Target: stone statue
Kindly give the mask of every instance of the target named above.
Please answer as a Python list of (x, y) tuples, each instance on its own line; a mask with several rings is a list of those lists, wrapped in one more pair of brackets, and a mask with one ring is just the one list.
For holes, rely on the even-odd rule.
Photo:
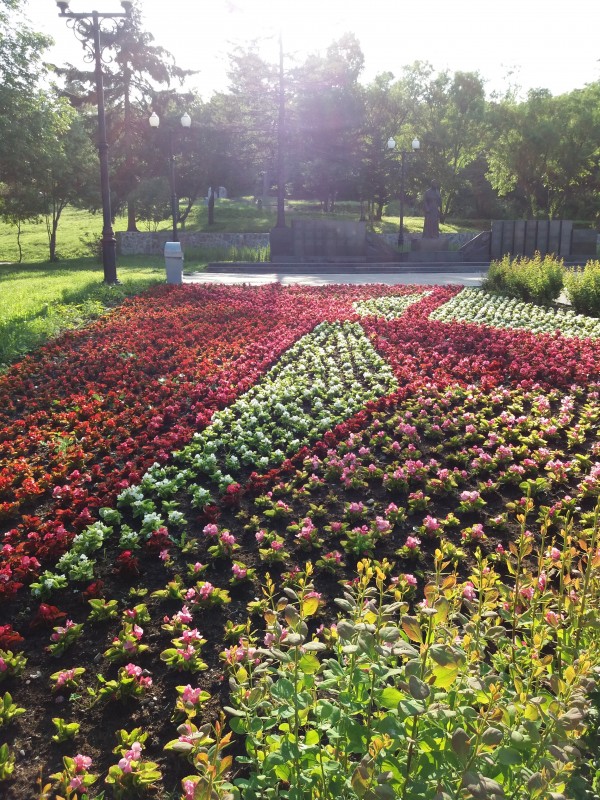
[(439, 226), (442, 209), (442, 201), (439, 187), (436, 181), (432, 181), (429, 187), (425, 193), (423, 206), (424, 212), (424, 219), (423, 238), (433, 239), (439, 237)]

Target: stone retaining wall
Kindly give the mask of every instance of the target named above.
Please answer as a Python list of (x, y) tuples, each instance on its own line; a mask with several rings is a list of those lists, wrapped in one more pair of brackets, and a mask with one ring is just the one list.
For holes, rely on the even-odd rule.
[[(179, 235), (183, 251), (193, 248), (211, 248), (247, 247), (256, 249), (268, 247), (269, 243), (269, 233), (237, 233), (225, 232), (221, 233), (199, 232), (188, 232), (182, 231)], [(160, 231), (158, 232), (116, 232), (117, 252), (121, 255), (163, 255), (165, 243), (171, 240), (171, 231)]]
[[(443, 249), (457, 250), (469, 241), (470, 241), (478, 235), (479, 231), (466, 231), (468, 232), (446, 233), (440, 234), (439, 238), (440, 242), (448, 240), (448, 246)], [(394, 234), (381, 234), (382, 238), (391, 246), (397, 246), (398, 234)], [(409, 234), (405, 236), (405, 240), (420, 239), (423, 237), (419, 234)]]
[[(246, 247), (257, 249), (269, 247), (269, 233), (240, 233), (224, 232), (220, 233), (204, 232), (188, 232), (182, 231), (179, 235), (184, 253), (187, 248), (213, 248)], [(118, 255), (163, 255), (165, 243), (171, 240), (171, 231), (160, 231), (158, 232), (116, 232)], [(462, 232), (440, 235), (441, 240), (449, 239), (448, 249), (456, 250), (476, 236), (478, 232)], [(382, 238), (391, 246), (396, 246), (398, 234), (381, 234)], [(420, 235), (410, 235), (406, 237), (420, 239)]]

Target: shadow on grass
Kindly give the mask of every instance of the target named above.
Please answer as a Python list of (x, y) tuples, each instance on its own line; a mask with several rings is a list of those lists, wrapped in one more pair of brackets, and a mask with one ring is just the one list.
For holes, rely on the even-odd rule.
[(164, 269), (159, 258), (143, 257), (132, 257), (118, 267), (118, 273), (121, 283), (115, 286), (109, 286), (103, 283), (103, 269), (93, 258), (66, 261), (54, 266), (39, 263), (4, 266), (0, 268), (0, 277), (5, 283), (4, 290), (10, 292), (10, 281), (34, 276), (39, 280), (50, 282), (54, 279), (64, 279), (79, 273), (91, 274), (87, 280), (80, 274), (75, 282), (75, 286), (62, 289), (58, 298), (46, 302), (41, 292), (37, 307), (22, 315), (13, 317), (0, 325), (0, 372), (5, 371), (9, 365), (49, 340), (58, 336), (66, 330), (83, 328), (108, 310), (118, 305), (127, 297), (140, 294), (151, 286), (164, 282)]

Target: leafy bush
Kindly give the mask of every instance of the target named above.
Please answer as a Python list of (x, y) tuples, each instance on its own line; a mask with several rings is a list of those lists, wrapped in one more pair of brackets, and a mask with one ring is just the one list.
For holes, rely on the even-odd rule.
[(205, 263), (221, 261), (224, 262), (249, 262), (254, 263), (270, 261), (270, 250), (269, 246), (257, 248), (246, 246), (232, 246), (210, 247), (189, 247), (184, 250), (184, 258), (191, 261)]
[(600, 317), (600, 260), (591, 260), (586, 263), (584, 269), (577, 269), (573, 271), (568, 271), (565, 275), (565, 290), (574, 310), (578, 313)]
[(488, 274), (482, 285), (484, 289), (491, 291), (498, 291), (526, 302), (534, 302), (542, 304), (549, 304), (558, 297), (562, 290), (564, 278), (563, 260), (550, 255), (542, 257), (538, 251), (533, 258), (519, 257), (512, 259), (510, 255), (505, 255), (501, 261), (493, 261), (490, 265)]

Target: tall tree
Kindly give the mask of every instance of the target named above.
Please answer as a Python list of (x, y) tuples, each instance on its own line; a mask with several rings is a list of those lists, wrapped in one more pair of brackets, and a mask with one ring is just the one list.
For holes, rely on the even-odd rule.
[[(140, 3), (133, 4), (131, 15), (118, 28), (103, 35), (103, 42), (115, 53), (112, 61), (105, 66), (104, 84), (108, 127), (114, 176), (110, 184), (115, 196), (115, 209), (127, 205), (128, 217), (128, 230), (136, 230), (135, 207), (130, 197), (144, 172), (148, 122), (153, 100), (159, 88), (180, 85), (193, 71), (182, 69), (176, 65), (174, 57), (165, 49), (155, 44), (153, 34), (143, 30)], [(65, 80), (65, 94), (75, 106), (95, 101), (95, 77), (93, 71), (87, 71), (68, 65), (56, 70)]]
[(479, 73), (445, 71), (437, 73), (429, 63), (416, 61), (412, 66), (405, 68), (401, 83), (405, 103), (410, 110), (404, 132), (406, 136), (415, 136), (421, 141), (421, 149), (414, 170), (418, 173), (422, 190), (433, 178), (441, 184), (443, 203), (443, 215), (453, 213), (461, 189), (465, 181), (466, 170), (476, 161), (485, 148), (487, 125), (484, 83)]
[(364, 57), (357, 39), (353, 34), (345, 34), (327, 48), (325, 56), (312, 55), (297, 72), (297, 94), (295, 124), (295, 141), (301, 163), (304, 188), (320, 198), (324, 211), (333, 211), (335, 200), (341, 188), (357, 178), (359, 158), (359, 134), (363, 127), (364, 109), (362, 92), (357, 82), (364, 65)]
[[(394, 82), (394, 75), (388, 72), (380, 75), (364, 89), (364, 114), (360, 139), (360, 162), (358, 188), (360, 199), (373, 202), (375, 207), (375, 219), (381, 219), (384, 205), (398, 190), (398, 162), (397, 153), (388, 151), (387, 141), (396, 131), (401, 130), (408, 115), (408, 110), (400, 93), (398, 84)], [(398, 142), (401, 147), (404, 142)]]
[(42, 57), (43, 51), (52, 42), (49, 38), (32, 30), (23, 17), (19, 0), (3, 0), (0, 4), (0, 182), (15, 181), (21, 170), (26, 167), (39, 131), (27, 128), (25, 121), (29, 116), (32, 104), (35, 105), (40, 79), (45, 72)]

